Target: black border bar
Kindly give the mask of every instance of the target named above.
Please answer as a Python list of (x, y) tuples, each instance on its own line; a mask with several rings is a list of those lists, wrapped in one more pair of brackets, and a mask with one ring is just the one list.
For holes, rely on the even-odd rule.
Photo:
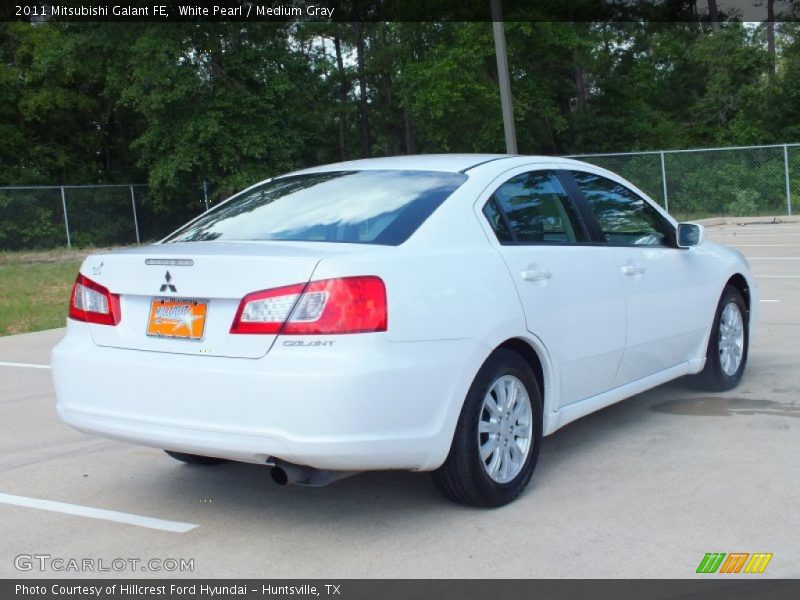
[(466, 600), (470, 599), (537, 600), (622, 600), (626, 599), (659, 600), (781, 600), (800, 597), (800, 580), (752, 579), (759, 576), (716, 576), (679, 580), (537, 580), (530, 579), (466, 580), (390, 580), (380, 579), (358, 580), (336, 580), (174, 579), (170, 580), (122, 579), (79, 579), (49, 580), (21, 579), (0, 581), (0, 596), (5, 600), (186, 600), (200, 598), (219, 600), (310, 600), (318, 598), (329, 600)]
[[(472, 21), (491, 21), (490, 0), (210, 0), (80, 0), (4, 0), (0, 5), (0, 21), (151, 22), (368, 22), (398, 21), (415, 22)], [(707, 4), (702, 0), (501, 0), (504, 21), (595, 22), (695, 22), (708, 20)], [(719, 20), (729, 20), (745, 13), (754, 0), (719, 0)], [(775, 20), (793, 20), (792, 12), (780, 5)]]

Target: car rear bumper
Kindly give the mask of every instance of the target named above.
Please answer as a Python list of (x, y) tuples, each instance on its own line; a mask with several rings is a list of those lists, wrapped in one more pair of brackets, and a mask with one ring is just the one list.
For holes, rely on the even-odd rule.
[(66, 337), (53, 349), (52, 366), (60, 418), (78, 430), (165, 449), (263, 464), (270, 457), (323, 469), (346, 470), (396, 469), (428, 470), (438, 467), (446, 458), (461, 402), (488, 349), (476, 342), (465, 340), (398, 343), (388, 342), (382, 334), (336, 337), (332, 347), (283, 346), (282, 341), (296, 338), (279, 338), (274, 348), (262, 359), (239, 359), (159, 353), (96, 346), (82, 323), (70, 323)]

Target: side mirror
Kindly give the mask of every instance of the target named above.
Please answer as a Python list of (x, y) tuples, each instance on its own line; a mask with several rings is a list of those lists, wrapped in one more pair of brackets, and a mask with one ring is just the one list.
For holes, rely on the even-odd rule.
[(679, 223), (677, 231), (677, 246), (680, 248), (687, 248), (699, 245), (704, 242), (706, 235), (704, 226), (696, 223)]

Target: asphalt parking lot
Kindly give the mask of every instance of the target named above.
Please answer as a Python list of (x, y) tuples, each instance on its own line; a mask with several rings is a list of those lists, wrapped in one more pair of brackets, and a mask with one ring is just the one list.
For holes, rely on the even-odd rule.
[(201, 468), (178, 464), (160, 451), (85, 436), (58, 421), (48, 362), (50, 350), (63, 334), (61, 329), (0, 339), (0, 577), (87, 576), (93, 573), (16, 570), (15, 556), (45, 553), (53, 558), (102, 560), (107, 567), (115, 559), (194, 559), (194, 572), (147, 572), (138, 567), (94, 576), (297, 577), (321, 578), (376, 577), (637, 577), (691, 577), (706, 552), (766, 552), (775, 554), (764, 574), (746, 577), (800, 577), (800, 375), (800, 222), (714, 226), (709, 238), (737, 247), (749, 258), (760, 289), (760, 321), (742, 386), (723, 395), (699, 393), (680, 380), (583, 418), (545, 439), (534, 479), (525, 494), (510, 506), (490, 511), (459, 507), (440, 497), (427, 474), (371, 473), (342, 480), (326, 488), (276, 487), (265, 467), (237, 464)]

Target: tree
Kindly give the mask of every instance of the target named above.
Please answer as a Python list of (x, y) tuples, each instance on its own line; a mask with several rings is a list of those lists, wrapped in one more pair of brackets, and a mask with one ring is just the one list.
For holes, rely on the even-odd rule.
[(0, 84), (0, 89), (7, 97), (3, 104), (7, 112), (0, 125), (11, 126), (10, 139), (23, 135), (26, 147), (14, 155), (25, 158), (17, 162), (17, 181), (31, 182), (43, 179), (49, 183), (79, 183), (130, 181), (141, 177), (129, 148), (139, 123), (132, 113), (119, 106), (119, 79), (125, 71), (125, 48), (137, 25), (124, 29), (114, 24), (101, 26), (95, 23), (2, 24), (8, 33), (4, 50), (6, 55), (4, 75), (9, 78)]
[[(198, 211), (204, 181), (210, 182), (214, 197), (224, 196), (269, 175), (310, 165), (361, 156), (424, 152), (503, 152), (504, 144), (491, 24), (483, 22), (369, 23), (63, 23), (0, 23), (0, 136), (0, 175), (6, 183), (150, 182), (154, 204), (166, 211)], [(796, 23), (749, 25), (728, 21), (712, 0), (708, 4), (711, 29), (698, 17), (694, 0), (677, 0), (659, 4), (615, 4), (613, 9), (628, 21), (580, 22), (512, 21), (505, 25), (520, 152), (557, 154), (783, 141), (799, 134), (800, 53)], [(683, 14), (683, 22), (663, 22), (664, 11)]]
[(197, 196), (197, 190), (204, 179), (215, 179), (218, 192), (224, 195), (270, 175), (330, 159), (332, 147), (325, 144), (319, 123), (321, 115), (319, 98), (324, 91), (307, 58), (300, 50), (292, 46), (287, 25), (261, 24), (257, 27), (245, 27), (239, 24), (185, 23), (165, 26), (147, 26), (131, 48), (131, 75), (123, 96), (125, 103), (141, 116), (145, 124), (134, 144), (140, 156), (139, 164), (148, 170), (156, 194), (164, 200), (183, 197), (184, 204)]

